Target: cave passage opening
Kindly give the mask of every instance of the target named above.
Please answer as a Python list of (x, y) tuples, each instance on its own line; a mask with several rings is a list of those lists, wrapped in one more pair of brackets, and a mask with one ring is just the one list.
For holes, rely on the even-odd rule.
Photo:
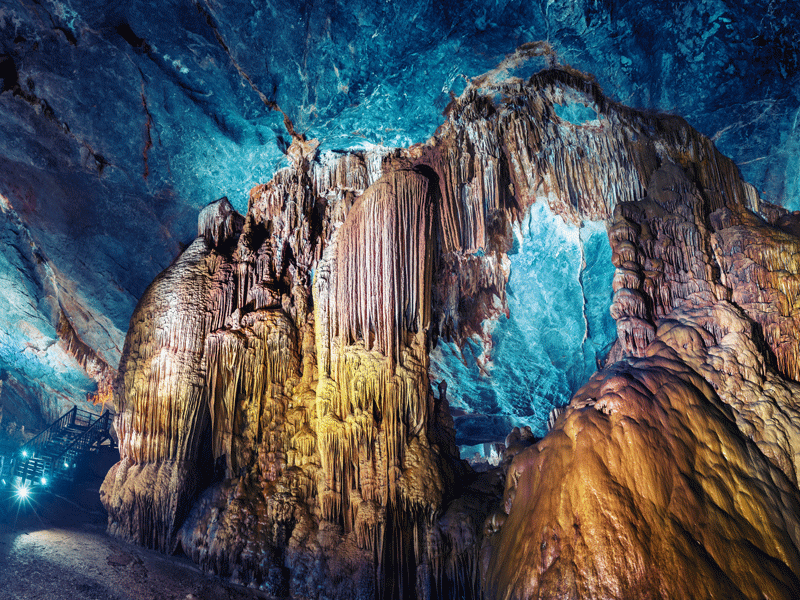
[(513, 246), (509, 253), (510, 273), (506, 290), (509, 313), (483, 325), (491, 332), (491, 346), (487, 348), (476, 338), (468, 339), (461, 349), (456, 343), (440, 339), (431, 354), (431, 381), (447, 381), (447, 395), (456, 426), (456, 440), (463, 459), (491, 459), (496, 447), (515, 426), (529, 426), (536, 437), (546, 434), (548, 417), (554, 408), (566, 405), (571, 397), (598, 369), (616, 339), (616, 325), (610, 314), (614, 269), (605, 222), (585, 221), (579, 226), (568, 223), (550, 209), (546, 199), (539, 199), (513, 230)]

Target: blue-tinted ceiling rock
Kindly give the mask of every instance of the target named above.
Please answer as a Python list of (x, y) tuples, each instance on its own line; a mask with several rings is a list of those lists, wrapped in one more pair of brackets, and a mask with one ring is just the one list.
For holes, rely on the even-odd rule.
[[(441, 122), (451, 93), (461, 93), (465, 80), (490, 70), (519, 44), (548, 39), (560, 61), (596, 75), (608, 96), (633, 106), (677, 113), (708, 135), (741, 166), (744, 176), (773, 201), (800, 209), (798, 62), (800, 9), (795, 2), (705, 0), (695, 3), (550, 0), (537, 1), (501, 0), (492, 3), (396, 2), (355, 0), (332, 2), (169, 0), (163, 2), (76, 0), (0, 4), (0, 192), (18, 216), (58, 281), (60, 302), (82, 338), (114, 366), (134, 303), (146, 286), (194, 236), (197, 209), (225, 194), (239, 211), (246, 210), (248, 188), (267, 179), (286, 161), (283, 152), (290, 140), (279, 105), (301, 133), (321, 139), (322, 149), (358, 147), (369, 144), (406, 145), (427, 139)], [(39, 314), (54, 327), (51, 314)]]
[(565, 223), (561, 218), (552, 214), (544, 200), (534, 205), (515, 233), (517, 241), (510, 255), (510, 275), (507, 289), (509, 317), (501, 316), (491, 326), (491, 345), (487, 348), (470, 341), (462, 351), (453, 344), (441, 340), (431, 355), (431, 374), (435, 381), (444, 379), (448, 383), (447, 393), (451, 406), (456, 409), (457, 443), (466, 445), (502, 441), (512, 426), (530, 426), (535, 435), (544, 436), (548, 415), (553, 408), (565, 405), (574, 392), (595, 372), (616, 338), (616, 325), (609, 313), (614, 271), (609, 243), (604, 224), (588, 222), (579, 228)]

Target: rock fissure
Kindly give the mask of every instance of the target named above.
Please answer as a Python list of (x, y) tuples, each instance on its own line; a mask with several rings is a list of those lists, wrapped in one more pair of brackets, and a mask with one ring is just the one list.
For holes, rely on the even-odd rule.
[(148, 108), (147, 99), (145, 95), (145, 86), (143, 78), (141, 88), (141, 97), (142, 107), (145, 113), (145, 139), (142, 153), (143, 163), (143, 175), (144, 179), (148, 179), (149, 173), (148, 154), (153, 145), (151, 134), (151, 131), (153, 127), (153, 121), (152, 116)]

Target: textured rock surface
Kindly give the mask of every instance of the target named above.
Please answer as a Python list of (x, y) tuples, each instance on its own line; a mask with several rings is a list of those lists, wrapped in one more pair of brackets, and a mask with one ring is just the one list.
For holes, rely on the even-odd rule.
[[(796, 216), (757, 200), (763, 195), (789, 208), (798, 207), (798, 9), (794, 2), (704, 0), (696, 3), (561, 1), (450, 5), (426, 2), (270, 3), (187, 1), (108, 3), (44, 0), (0, 5), (0, 275), (0, 408), (16, 442), (91, 393), (107, 400), (116, 365), (121, 365), (116, 394), (124, 457), (103, 488), (116, 534), (167, 550), (179, 542), (205, 567), (280, 592), (370, 595), (382, 583), (372, 557), (409, 567), (385, 591), (416, 586), (421, 595), (477, 593), (480, 523), (491, 506), (491, 484), (478, 480), (455, 501), (448, 481), (457, 471), (445, 398), (451, 400), (460, 443), (497, 441), (516, 423), (543, 434), (547, 414), (580, 387), (619, 334), (611, 359), (647, 360), (651, 342), (671, 344), (683, 365), (712, 385), (711, 403), (732, 406), (730, 416), (773, 467), (752, 460), (755, 482), (775, 466), (792, 482), (797, 481), (796, 425)], [(383, 176), (413, 171), (427, 180), (434, 247), (405, 246), (406, 257), (336, 257), (337, 237), (356, 199)], [(339, 261), (353, 270), (391, 263), (403, 268), (414, 253), (431, 256), (430, 279), (397, 271), (378, 286), (347, 275), (363, 294), (391, 290), (403, 307), (351, 297), (353, 306), (320, 308), (313, 295), (328, 298)], [(635, 107), (679, 113), (732, 157), (755, 188), (738, 185), (738, 171), (680, 119), (637, 113), (606, 102), (595, 86), (569, 72), (532, 79), (532, 92), (495, 85), (512, 74), (527, 77), (545, 65), (567, 64), (595, 74), (608, 95)], [(683, 352), (664, 327), (674, 322), (698, 334)], [(197, 210), (224, 192), (232, 198), (203, 212), (199, 240), (193, 243)], [(362, 223), (349, 228), (349, 248), (367, 248)], [(407, 210), (373, 205), (369, 212), (380, 221)], [(441, 124), (438, 138), (400, 152), (385, 148), (422, 142)], [(479, 78), (516, 46), (540, 39)], [(373, 250), (400, 238), (365, 236)], [(513, 454), (530, 442), (527, 433), (512, 437)], [(450, 384), (429, 392), (426, 372)], [(314, 154), (319, 149), (361, 148), (360, 153)], [(718, 521), (732, 532), (750, 517)], [(134, 311), (149, 281), (170, 266)], [(415, 291), (391, 288), (398, 282), (422, 281)], [(541, 252), (533, 235), (562, 250)], [(366, 441), (374, 439), (382, 454), (370, 455)], [(544, 292), (526, 284), (535, 272)], [(371, 548), (388, 534), (393, 544)], [(603, 313), (613, 303), (614, 325)]]
[[(549, 61), (562, 61), (594, 74), (609, 96), (636, 107), (679, 113), (733, 157), (749, 181), (785, 206), (798, 207), (798, 14), (795, 2), (703, 0), (687, 6), (664, 2), (537, 1), (501, 0), (489, 6), (422, 1), (321, 3), (173, 0), (158, 2), (97, 3), (84, 0), (28, 0), (0, 5), (0, 193), (9, 218), (3, 220), (4, 242), (37, 259), (20, 263), (5, 251), (0, 334), (8, 351), (0, 360), (24, 397), (3, 399), (7, 409), (22, 414), (32, 405), (41, 416), (27, 421), (29, 429), (95, 389), (97, 382), (59, 350), (57, 331), (62, 311), (79, 339), (112, 369), (118, 364), (130, 315), (148, 283), (192, 240), (197, 210), (223, 193), (244, 214), (248, 189), (291, 161), (287, 151), (291, 141), (279, 105), (300, 133), (319, 140), (323, 149), (401, 146), (423, 141), (443, 122), (442, 112), (471, 78), (490, 69), (516, 46), (545, 38), (555, 52), (535, 65), (507, 61), (508, 72), (527, 76)], [(494, 375), (526, 387), (547, 380), (541, 404), (515, 403), (508, 393), (495, 398), (475, 373), (459, 372), (473, 382), (452, 399), (465, 410), (488, 415), (484, 421), (528, 420), (536, 429), (551, 406), (565, 401), (586, 378), (583, 369), (552, 367), (544, 359), (534, 375), (498, 370)], [(557, 110), (574, 124), (594, 117), (581, 104)], [(592, 351), (609, 341), (592, 338), (581, 350), (583, 366), (591, 365)], [(555, 325), (571, 334), (574, 348), (583, 337), (579, 321)], [(483, 440), (478, 417), (468, 437)], [(457, 358), (447, 356), (449, 370), (460, 370)], [(535, 342), (528, 355), (542, 354)]]
[(753, 197), (729, 170), (729, 163), (702, 143), (694, 146), (698, 161), (662, 164), (652, 175), (642, 199), (617, 205), (608, 230), (616, 269), (612, 310), (619, 336), (608, 365), (577, 393), (544, 440), (517, 455), (509, 467), (503, 507), (488, 520), (482, 565), (489, 597), (644, 598), (708, 597), (795, 598), (800, 591), (800, 530), (798, 520), (797, 458), (800, 446), (796, 337), (787, 335), (794, 317), (793, 275), (796, 238), (791, 231), (793, 216), (767, 204), (752, 204)]
[(642, 358), (619, 362), (597, 375), (573, 399), (569, 408), (545, 439), (516, 457), (508, 470), (502, 526), (489, 540), (485, 560), (487, 597), (522, 598), (687, 598), (746, 597), (795, 598), (800, 590), (800, 529), (798, 525), (799, 496), (796, 485), (762, 453), (758, 446), (737, 428), (734, 410), (720, 401), (711, 385), (683, 361), (685, 354), (703, 352), (704, 329), (667, 321)]
[[(680, 118), (638, 112), (607, 100), (593, 80), (571, 69), (550, 69), (521, 80), (504, 81), (496, 71), (478, 79), (448, 108), (448, 120), (431, 140), (404, 150), (320, 155), (315, 143), (298, 136), (288, 152), (294, 163), (251, 191), (248, 213), (242, 218), (224, 198), (201, 211), (196, 241), (148, 287), (133, 315), (114, 390), (122, 460), (109, 474), (101, 491), (113, 534), (169, 552), (179, 546), (205, 569), (279, 596), (318, 597), (682, 597), (794, 597), (800, 588), (800, 507), (794, 341), (786, 336), (792, 317), (791, 262), (793, 215), (761, 200), (730, 160)], [(436, 343), (477, 344), (491, 358), (492, 326), (509, 311), (509, 269), (522, 223), (545, 210), (575, 228), (585, 221), (607, 222), (613, 278), (607, 279), (617, 339), (604, 369), (592, 377), (537, 444), (530, 429), (516, 429), (507, 437), (503, 469), (476, 476), (458, 460), (447, 383), (431, 380), (431, 349)], [(586, 333), (598, 323), (597, 310), (586, 299), (581, 311)], [(548, 52), (546, 43), (522, 48), (520, 56)], [(758, 244), (741, 244), (750, 229)]]

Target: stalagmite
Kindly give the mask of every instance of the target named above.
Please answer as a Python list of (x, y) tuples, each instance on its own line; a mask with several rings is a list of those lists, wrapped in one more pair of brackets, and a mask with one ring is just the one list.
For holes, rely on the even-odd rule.
[[(540, 72), (526, 81), (499, 81), (500, 70), (475, 80), (448, 108), (447, 120), (427, 143), (405, 149), (319, 154), (313, 140), (292, 151), (293, 164), (252, 190), (243, 218), (223, 198), (200, 212), (197, 239), (147, 290), (133, 316), (114, 389), (122, 461), (110, 471), (102, 491), (111, 533), (167, 552), (180, 548), (203, 568), (277, 596), (382, 598), (679, 597), (692, 591), (693, 597), (792, 597), (798, 593), (800, 527), (798, 378), (796, 224), (791, 214), (762, 200), (711, 142), (676, 117), (640, 113), (606, 99), (592, 78), (563, 67)], [(567, 223), (606, 220), (614, 268), (612, 313), (619, 337), (602, 370), (548, 423), (549, 433), (539, 442), (525, 429), (511, 432), (500, 469), (479, 475), (460, 462), (444, 385), (436, 395), (429, 373), (431, 348), (441, 337), (459, 344), (471, 339), (490, 353), (490, 323), (508, 312), (507, 292), (514, 228), (536, 202), (544, 202)], [(571, 103), (587, 108), (594, 117), (578, 124), (558, 115)]]
[(800, 590), (800, 531), (797, 518), (799, 507), (797, 487), (761, 453), (756, 444), (736, 428), (733, 412), (716, 395), (711, 385), (681, 360), (683, 348), (703, 335), (690, 325), (664, 325), (643, 358), (620, 362), (597, 375), (573, 398), (570, 408), (544, 440), (513, 459), (506, 484), (503, 526), (487, 539), (485, 568), (487, 597), (542, 598), (682, 598), (747, 597), (794, 598)]
[(121, 460), (109, 473), (101, 490), (101, 497), (109, 513), (109, 532), (140, 544), (171, 551), (180, 513), (187, 509), (196, 490), (201, 466), (197, 462), (202, 433), (206, 426), (207, 414), (202, 405), (203, 391), (202, 353), (204, 337), (210, 325), (206, 310), (215, 257), (205, 238), (199, 237), (172, 266), (159, 276), (147, 290), (132, 318), (120, 366), (115, 397), (118, 414), (115, 425), (119, 440)]

